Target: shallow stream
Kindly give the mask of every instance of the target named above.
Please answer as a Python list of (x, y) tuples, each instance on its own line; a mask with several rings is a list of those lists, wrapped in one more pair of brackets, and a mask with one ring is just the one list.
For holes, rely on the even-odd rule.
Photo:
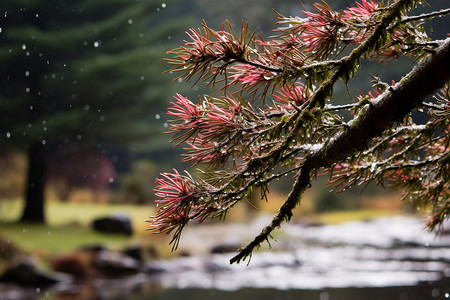
[(25, 299), (69, 299), (86, 300), (103, 299), (107, 300), (118, 299), (142, 300), (147, 299), (218, 299), (284, 299), (353, 300), (360, 299), (371, 300), (450, 299), (450, 235), (436, 236), (423, 230), (423, 223), (418, 218), (401, 216), (331, 225), (286, 224), (277, 234), (277, 242), (272, 243), (272, 249), (265, 249), (254, 254), (249, 264), (228, 265), (233, 253), (209, 254), (207, 250), (218, 244), (230, 244), (240, 241), (247, 241), (268, 222), (268, 218), (260, 218), (248, 224), (227, 224), (191, 226), (184, 236), (181, 245), (183, 251), (198, 254), (165, 261), (154, 261), (151, 266), (156, 272), (152, 274), (143, 274), (120, 280), (97, 280), (85, 285), (61, 285), (45, 291), (28, 291), (27, 298), (19, 298), (5, 292), (0, 295), (0, 300)]

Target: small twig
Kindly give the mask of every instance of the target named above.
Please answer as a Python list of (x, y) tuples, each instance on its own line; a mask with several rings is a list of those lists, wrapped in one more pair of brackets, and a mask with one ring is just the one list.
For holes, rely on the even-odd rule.
[(236, 61), (241, 63), (246, 64), (259, 68), (269, 71), (273, 72), (282, 73), (283, 71), (283, 69), (278, 68), (274, 68), (264, 65), (253, 62), (248, 60), (242, 59), (236, 59)]
[(408, 163), (392, 165), (385, 168), (384, 170), (385, 172), (389, 171), (393, 171), (401, 169), (410, 168), (418, 168), (432, 164), (436, 163), (437, 162), (448, 155), (449, 155), (450, 152), (448, 152), (443, 154), (426, 160), (416, 161)]
[(430, 109), (440, 110), (444, 110), (442, 109), (445, 107), (441, 106), (431, 103), (423, 102), (422, 105), (423, 106)]
[(345, 110), (353, 108), (358, 105), (358, 103), (354, 103), (352, 104), (343, 105), (333, 106), (325, 106), (323, 109), (324, 112), (328, 111)]
[(400, 23), (404, 23), (413, 21), (426, 19), (428, 18), (432, 18), (438, 16), (443, 16), (447, 14), (450, 14), (450, 8), (446, 8), (448, 9), (444, 9), (437, 11), (434, 12), (421, 14), (417, 16), (405, 17), (400, 21)]

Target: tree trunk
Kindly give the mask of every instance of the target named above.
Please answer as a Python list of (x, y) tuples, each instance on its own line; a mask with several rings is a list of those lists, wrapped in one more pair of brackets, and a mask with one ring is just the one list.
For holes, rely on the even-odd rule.
[(22, 222), (45, 223), (44, 206), (44, 192), (46, 180), (46, 162), (47, 164), (46, 150), (45, 146), (39, 141), (32, 144), (29, 148), (28, 156), (29, 164), (28, 170), (25, 200), (26, 202), (21, 221)]

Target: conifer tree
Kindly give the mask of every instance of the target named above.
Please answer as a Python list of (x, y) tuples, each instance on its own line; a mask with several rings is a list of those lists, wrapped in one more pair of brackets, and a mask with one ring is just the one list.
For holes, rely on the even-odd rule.
[(29, 167), (25, 209), (22, 221), (44, 222), (44, 200), (43, 191), (46, 181), (47, 158), (56, 149), (71, 143), (104, 147), (102, 143), (119, 143), (123, 145), (145, 138), (158, 136), (159, 130), (150, 128), (156, 113), (161, 111), (169, 89), (163, 87), (171, 80), (158, 75), (163, 71), (161, 50), (185, 20), (166, 20), (163, 12), (170, 3), (150, 0), (134, 1), (118, 0), (96, 1), (33, 1), (7, 0), (2, 3), (0, 38), (0, 104), (2, 116), (0, 120), (0, 150), (13, 149), (28, 151)]

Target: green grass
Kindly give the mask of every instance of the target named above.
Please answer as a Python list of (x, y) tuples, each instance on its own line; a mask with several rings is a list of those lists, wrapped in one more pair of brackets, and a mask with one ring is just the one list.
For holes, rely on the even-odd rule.
[[(47, 224), (55, 226), (78, 224), (87, 226), (96, 218), (114, 214), (126, 214), (132, 219), (134, 228), (140, 231), (147, 226), (144, 221), (155, 212), (151, 206), (146, 206), (106, 204), (102, 203), (72, 203), (51, 201), (47, 203), (45, 212)], [(0, 222), (14, 222), (20, 219), (23, 207), (23, 201), (17, 200), (1, 200), (0, 205)]]
[(39, 225), (33, 224), (23, 224), (8, 222), (10, 223), (0, 223), (0, 235), (8, 239), (20, 248), (27, 252), (43, 254), (58, 254), (72, 251), (83, 246), (90, 245), (102, 245), (111, 249), (120, 249), (132, 241), (132, 238), (120, 235), (106, 234), (96, 232), (87, 227), (78, 225), (62, 226)]
[(313, 216), (313, 219), (322, 223), (327, 224), (337, 224), (348, 221), (359, 221), (376, 218), (387, 216), (393, 216), (401, 214), (401, 212), (397, 210), (384, 210), (366, 209), (361, 210), (356, 210), (340, 211), (321, 213)]
[[(120, 205), (106, 204), (97, 204), (93, 203), (85, 204), (54, 202), (49, 202), (46, 207), (46, 214), (47, 224), (43, 225), (18, 223), (23, 206), (22, 201), (16, 200), (1, 201), (0, 206), (0, 236), (10, 240), (25, 251), (34, 252), (45, 254), (57, 254), (71, 251), (82, 246), (91, 245), (103, 245), (112, 249), (118, 249), (136, 241), (140, 236), (149, 234), (145, 230), (149, 225), (143, 221), (154, 213), (153, 208), (146, 206)], [(127, 215), (131, 218), (135, 232), (134, 236), (130, 237), (119, 235), (99, 233), (91, 229), (89, 225), (96, 218), (113, 214), (122, 213)]]

